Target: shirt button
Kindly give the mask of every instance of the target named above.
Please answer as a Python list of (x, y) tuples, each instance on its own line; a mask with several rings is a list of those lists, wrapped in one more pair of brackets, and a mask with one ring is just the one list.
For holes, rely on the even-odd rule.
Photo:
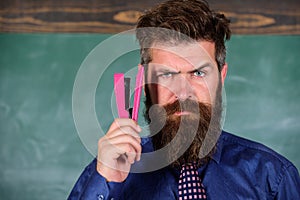
[(104, 196), (102, 195), (98, 195), (98, 200), (104, 200)]
[(111, 198), (111, 200), (114, 200), (114, 198)]

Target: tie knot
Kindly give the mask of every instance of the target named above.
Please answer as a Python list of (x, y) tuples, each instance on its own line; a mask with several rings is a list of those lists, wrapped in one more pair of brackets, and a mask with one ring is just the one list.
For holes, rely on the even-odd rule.
[(194, 163), (186, 163), (182, 165), (182, 168), (190, 169), (194, 169), (192, 170), (197, 169), (197, 165), (196, 162), (192, 162)]
[(201, 180), (200, 179), (197, 169), (196, 165), (192, 163), (186, 163), (182, 165), (181, 172), (180, 176), (183, 177), (192, 177), (193, 175), (193, 179), (196, 178), (197, 180)]
[(196, 163), (186, 163), (182, 165), (182, 167), (181, 172), (179, 178), (178, 186), (179, 196), (179, 200), (190, 199), (206, 199), (206, 194), (205, 190), (198, 173)]

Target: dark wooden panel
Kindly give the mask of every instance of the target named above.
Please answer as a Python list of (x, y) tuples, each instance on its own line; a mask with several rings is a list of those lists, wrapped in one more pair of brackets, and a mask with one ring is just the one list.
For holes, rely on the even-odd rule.
[[(125, 0), (121, 1), (111, 0), (49, 0), (2, 0), (0, 3), (0, 32), (64, 32), (99, 33), (114, 33), (133, 28), (137, 18), (145, 10), (162, 1), (160, 0), (149, 0), (143, 1)], [(210, 0), (209, 3), (213, 9), (223, 12), (232, 20), (232, 28), (234, 34), (300, 34), (300, 0), (275, 0), (271, 1), (267, 0)]]

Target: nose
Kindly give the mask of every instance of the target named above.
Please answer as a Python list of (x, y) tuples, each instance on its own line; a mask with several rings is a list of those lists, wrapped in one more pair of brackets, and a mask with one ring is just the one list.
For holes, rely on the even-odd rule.
[(175, 83), (175, 88), (174, 92), (175, 92), (176, 99), (183, 101), (189, 99), (194, 99), (194, 91), (192, 86), (187, 78), (183, 75), (179, 75), (177, 78), (177, 81)]

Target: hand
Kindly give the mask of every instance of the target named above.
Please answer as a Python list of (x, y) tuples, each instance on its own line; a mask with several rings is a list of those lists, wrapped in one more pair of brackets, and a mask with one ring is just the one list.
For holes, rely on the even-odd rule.
[(140, 161), (141, 151), (141, 140), (139, 134), (141, 131), (141, 129), (134, 120), (130, 119), (120, 118), (114, 121), (111, 125), (106, 135), (101, 138), (98, 142), (98, 152), (97, 171), (108, 181), (120, 182), (124, 181), (127, 177), (130, 170), (132, 164), (136, 161)]

